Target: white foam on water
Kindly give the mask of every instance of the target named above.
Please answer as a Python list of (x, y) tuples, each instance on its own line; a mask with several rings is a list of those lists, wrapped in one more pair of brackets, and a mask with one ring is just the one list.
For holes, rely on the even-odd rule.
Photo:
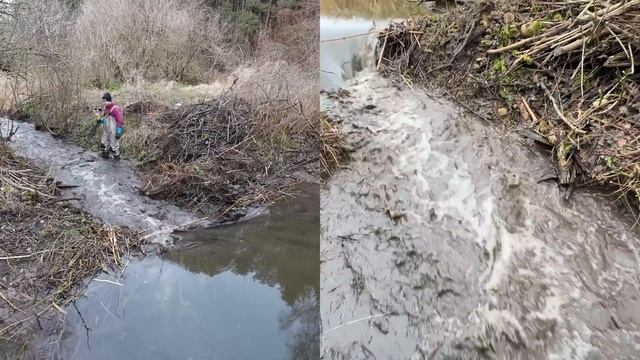
[[(123, 226), (138, 230), (151, 229), (155, 230), (166, 229), (195, 220), (197, 216), (167, 202), (153, 200), (139, 193), (140, 180), (137, 175), (133, 164), (125, 160), (119, 162), (99, 159), (97, 154), (79, 147), (54, 138), (48, 133), (36, 130), (33, 124), (16, 122), (21, 127), (9, 143), (15, 153), (33, 161), (44, 169), (49, 168), (53, 177), (66, 185), (75, 185), (76, 187), (63, 191), (65, 196), (80, 198), (79, 202), (70, 203), (80, 207), (110, 225)], [(149, 240), (167, 244), (167, 235)], [(0, 127), (5, 128), (11, 120), (0, 118)], [(154, 218), (158, 214), (162, 215)]]

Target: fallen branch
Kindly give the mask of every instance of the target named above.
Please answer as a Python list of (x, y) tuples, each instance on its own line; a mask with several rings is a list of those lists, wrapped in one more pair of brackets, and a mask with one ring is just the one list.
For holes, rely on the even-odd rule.
[(23, 255), (9, 256), (0, 257), (0, 260), (12, 260), (28, 258), (33, 257), (33, 256), (45, 253), (47, 251), (40, 251), (38, 252), (37, 252), (30, 254)]
[(124, 285), (121, 283), (105, 279), (96, 279), (98, 278), (92, 280), (98, 282), (103, 282), (111, 284), (122, 287)]
[(66, 198), (62, 198), (51, 200), (46, 202), (45, 205), (50, 205), (61, 202), (72, 201), (80, 201), (83, 199), (76, 197), (68, 197)]
[(0, 297), (4, 300), (15, 310), (20, 312), (24, 314), (27, 314), (22, 310), (20, 309), (9, 300), (5, 295), (0, 292)]
[(184, 226), (199, 222), (208, 219), (208, 217), (202, 217), (204, 218), (194, 220), (184, 223), (180, 225), (169, 227), (141, 237), (142, 240), (148, 239), (155, 236), (167, 233), (170, 233), (177, 229), (178, 229)]
[(566, 118), (559, 106), (556, 99), (555, 98), (548, 89), (543, 83), (539, 83), (539, 86), (543, 89), (545, 93), (552, 103), (553, 107), (557, 114), (563, 121), (564, 123), (570, 127), (570, 128), (578, 133), (584, 134), (587, 133), (583, 130), (578, 128), (570, 121)]

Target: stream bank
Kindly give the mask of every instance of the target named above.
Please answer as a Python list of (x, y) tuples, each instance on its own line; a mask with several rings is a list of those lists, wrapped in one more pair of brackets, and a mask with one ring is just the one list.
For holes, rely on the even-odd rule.
[(438, 89), (475, 115), (499, 126), (520, 131), (525, 136), (552, 149), (552, 159), (557, 169), (557, 181), (570, 187), (581, 184), (615, 186), (631, 213), (638, 215), (640, 160), (636, 151), (640, 137), (640, 76), (635, 68), (640, 50), (640, 3), (623, 1), (553, 2), (491, 0), (487, 1), (467, 1), (428, 17), (420, 17), (394, 22), (380, 34), (380, 71), (408, 85)]
[[(36, 130), (31, 124), (21, 123), (20, 128), (9, 144), (13, 151), (28, 158), (41, 167), (50, 169), (48, 176), (70, 186), (58, 190), (61, 196), (75, 199), (64, 202), (84, 209), (100, 222), (142, 232), (143, 252), (152, 255), (141, 258), (131, 256), (121, 260), (122, 270), (108, 272), (90, 280), (84, 298), (60, 307), (52, 325), (42, 322), (45, 332), (26, 332), (31, 338), (30, 347), (41, 352), (35, 358), (59, 359), (121, 356), (103, 349), (118, 349), (124, 339), (133, 342), (121, 349), (145, 358), (166, 350), (166, 354), (189, 353), (196, 358), (213, 354), (232, 357), (239, 351), (250, 358), (256, 348), (271, 350), (265, 358), (314, 358), (319, 351), (318, 294), (319, 224), (318, 185), (300, 185), (297, 198), (282, 199), (270, 208), (250, 208), (231, 223), (207, 219), (163, 201), (150, 199), (139, 192), (141, 182), (132, 163), (126, 160), (118, 162), (99, 160), (95, 154)], [(151, 342), (164, 337), (166, 346), (159, 350), (154, 346), (142, 348), (133, 345), (137, 339), (146, 339)], [(199, 340), (208, 347), (193, 347), (193, 339), (212, 333), (219, 334), (216, 341)], [(181, 323), (180, 337), (170, 330), (177, 323)], [(248, 301), (240, 301), (248, 293), (254, 294)], [(153, 255), (169, 248), (162, 257)], [(247, 328), (260, 330), (256, 332), (239, 331)], [(291, 262), (291, 254), (296, 254), (297, 262)], [(127, 317), (124, 313), (136, 313), (135, 317)], [(231, 345), (229, 335), (237, 341)], [(209, 295), (202, 298), (203, 288)], [(57, 331), (62, 323), (64, 332)]]
[[(126, 129), (121, 148), (123, 156), (136, 166), (143, 184), (138, 188), (146, 196), (156, 200), (169, 201), (184, 209), (222, 221), (232, 221), (244, 216), (248, 209), (265, 206), (294, 192), (299, 182), (317, 182), (317, 154), (312, 151), (318, 147), (317, 134), (300, 131), (289, 136), (284, 133), (270, 134), (266, 128), (264, 109), (255, 106), (235, 93), (232, 85), (211, 99), (206, 101), (172, 107), (159, 103), (141, 102), (123, 105)], [(96, 131), (94, 120), (88, 119), (77, 132), (67, 135), (65, 139), (97, 153), (101, 130)]]
[(69, 204), (70, 198), (60, 197), (61, 185), (26, 159), (15, 155), (4, 140), (0, 141), (0, 277), (0, 352), (3, 358), (39, 358), (33, 339), (49, 336), (55, 337), (60, 331), (66, 307), (82, 295), (84, 281), (100, 272), (117, 273), (122, 267), (122, 258), (139, 252), (142, 242), (137, 232), (104, 224), (97, 221), (88, 213)]
[[(50, 169), (50, 176), (70, 187), (62, 190), (62, 196), (78, 199), (71, 202), (106, 224), (134, 229), (156, 235), (150, 236), (150, 240), (168, 247), (175, 239), (167, 232), (161, 232), (161, 230), (186, 224), (190, 227), (211, 225), (213, 222), (209, 220), (201, 220), (194, 214), (167, 203), (150, 199), (140, 193), (142, 183), (136, 172), (134, 164), (126, 160), (118, 162), (101, 160), (97, 154), (54, 138), (48, 133), (36, 130), (34, 125), (29, 123), (20, 123), (20, 128), (9, 143), (15, 153), (32, 161), (41, 168)], [(0, 119), (0, 126), (6, 127), (9, 119)]]

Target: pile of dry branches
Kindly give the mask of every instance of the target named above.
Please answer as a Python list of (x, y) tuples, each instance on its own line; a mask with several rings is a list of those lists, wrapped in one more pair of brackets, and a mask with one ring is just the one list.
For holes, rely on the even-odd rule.
[(160, 133), (164, 134), (157, 142), (156, 158), (158, 163), (144, 171), (147, 184), (143, 191), (151, 197), (174, 200), (193, 209), (211, 213), (223, 213), (232, 208), (268, 203), (276, 200), (287, 186), (281, 177), (273, 176), (277, 171), (274, 163), (262, 156), (259, 144), (251, 133), (258, 120), (251, 106), (241, 99), (228, 95), (224, 95), (214, 100), (199, 104), (189, 105), (163, 113), (156, 119), (164, 128)]
[(0, 280), (0, 338), (21, 342), (33, 327), (47, 321), (52, 321), (56, 326), (56, 315), (64, 314), (66, 306), (80, 296), (82, 283), (102, 270), (114, 270), (121, 265), (121, 258), (138, 246), (138, 236), (134, 232), (111, 228), (95, 222), (88, 214), (69, 206), (57, 196), (57, 183), (22, 158), (16, 157), (5, 144), (0, 143)]
[[(616, 184), (624, 195), (630, 190), (637, 198), (640, 194), (640, 152), (636, 151), (640, 137), (640, 76), (635, 67), (640, 61), (640, 0), (580, 0), (574, 1), (558, 0), (541, 2), (530, 0), (510, 1), (496, 0), (489, 2), (475, 2), (434, 17), (392, 24), (380, 37), (379, 68), (389, 74), (398, 74), (410, 85), (416, 81), (425, 84), (434, 84), (480, 117), (501, 119), (505, 124), (527, 130), (527, 136), (551, 146), (558, 166), (558, 176), (561, 184), (574, 184), (578, 181)], [(487, 99), (495, 101), (487, 110)]]
[(158, 118), (159, 122), (167, 126), (166, 136), (162, 139), (160, 145), (162, 159), (184, 163), (193, 161), (202, 157), (213, 156), (220, 156), (238, 149), (235, 153), (243, 151), (242, 145), (246, 143), (253, 127), (256, 123), (256, 118), (249, 104), (237, 98), (228, 96), (222, 96), (214, 100), (203, 103), (185, 106), (176, 110), (165, 112)]

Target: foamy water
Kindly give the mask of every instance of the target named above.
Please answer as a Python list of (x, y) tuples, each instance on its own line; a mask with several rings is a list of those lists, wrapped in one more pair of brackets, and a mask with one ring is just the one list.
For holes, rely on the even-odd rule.
[(323, 336), (324, 358), (436, 358), (478, 358), (483, 354), (502, 359), (565, 359), (632, 358), (640, 352), (640, 295), (637, 247), (640, 242), (637, 232), (629, 231), (633, 222), (605, 195), (578, 191), (570, 203), (563, 200), (563, 190), (553, 183), (540, 183), (536, 180), (553, 171), (548, 155), (542, 150), (529, 151), (516, 134), (505, 134), (472, 118), (468, 118), (446, 99), (394, 85), (374, 73), (361, 73), (344, 85), (349, 94), (323, 96), (322, 107), (329, 116), (338, 119), (351, 147), (355, 149), (348, 164), (333, 177), (322, 194), (321, 281), (323, 329), (337, 329)]

